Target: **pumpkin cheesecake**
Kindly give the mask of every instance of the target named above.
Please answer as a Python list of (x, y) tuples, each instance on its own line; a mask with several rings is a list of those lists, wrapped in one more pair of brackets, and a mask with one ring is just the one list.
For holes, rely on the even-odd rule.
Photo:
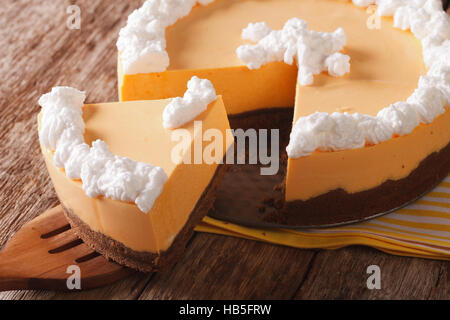
[(415, 199), (435, 185), (449, 173), (450, 164), (450, 21), (439, 0), (404, 1), (400, 0), (276, 0), (250, 1), (244, 0), (184, 1), (148, 0), (130, 16), (118, 39), (118, 71), (119, 97), (121, 101), (160, 99), (182, 95), (186, 81), (195, 75), (211, 80), (218, 93), (222, 95), (232, 128), (278, 128), (291, 134), (281, 138), (286, 160), (283, 209), (266, 219), (292, 225), (330, 224), (357, 220), (395, 209)]
[[(121, 264), (143, 271), (154, 271), (166, 268), (178, 259), (192, 233), (194, 228), (211, 207), (215, 198), (214, 193), (225, 170), (223, 155), (234, 142), (221, 96), (216, 96), (210, 81), (194, 78), (188, 82), (188, 89), (185, 96), (172, 99), (113, 103), (84, 104), (85, 93), (72, 88), (58, 86), (39, 100), (43, 110), (39, 115), (39, 133), (42, 152), (55, 189), (68, 219), (78, 235), (95, 250)], [(211, 143), (202, 136), (209, 129), (222, 134), (224, 139), (215, 141), (215, 151), (209, 161), (194, 162), (198, 147), (205, 151)]]

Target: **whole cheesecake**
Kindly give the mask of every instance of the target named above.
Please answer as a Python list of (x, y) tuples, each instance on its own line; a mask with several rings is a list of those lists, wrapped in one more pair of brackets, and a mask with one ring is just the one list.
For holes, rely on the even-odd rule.
[[(406, 1), (394, 0), (359, 0), (349, 1), (327, 0), (275, 0), (257, 1), (235, 0), (197, 1), (148, 1), (131, 15), (118, 40), (118, 63), (119, 97), (121, 101), (168, 98), (183, 93), (185, 81), (194, 75), (209, 79), (223, 98), (232, 128), (275, 128), (292, 133), (281, 137), (281, 145), (286, 147), (284, 166), (285, 174), (283, 208), (266, 219), (280, 223), (301, 226), (338, 223), (358, 220), (395, 209), (415, 199), (435, 185), (448, 174), (450, 166), (450, 22), (439, 0)], [(335, 46), (339, 39), (339, 32), (345, 33), (344, 42), (330, 57), (317, 42), (325, 39)], [(313, 71), (322, 62), (324, 68)], [(341, 59), (333, 64), (333, 57)], [(350, 70), (345, 66), (350, 59)]]
[[(127, 25), (121, 30), (118, 42), (119, 103), (85, 104), (85, 94), (73, 88), (57, 87), (40, 99), (42, 111), (39, 117), (39, 133), (42, 151), (52, 180), (70, 223), (81, 238), (99, 252), (117, 262), (142, 271), (163, 270), (178, 260), (195, 226), (212, 207), (222, 178), (226, 174), (225, 156), (235, 143), (230, 128), (279, 129), (283, 183), (275, 188), (282, 191), (282, 204), (264, 218), (268, 221), (294, 226), (324, 225), (359, 220), (402, 206), (431, 188), (449, 173), (450, 164), (450, 21), (439, 0), (358, 0), (350, 1), (328, 0), (200, 0), (149, 0), (129, 16)], [(211, 152), (212, 161), (193, 162), (200, 146), (200, 158), (212, 144), (224, 152)], [(184, 135), (184, 147), (180, 149), (179, 141)], [(232, 192), (236, 197), (243, 196), (237, 189)], [(205, 130), (213, 134), (205, 137)]]

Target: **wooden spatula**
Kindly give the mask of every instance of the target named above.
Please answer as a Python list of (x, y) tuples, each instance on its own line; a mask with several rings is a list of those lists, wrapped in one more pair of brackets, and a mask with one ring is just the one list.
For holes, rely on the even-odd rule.
[(74, 233), (66, 219), (60, 205), (39, 216), (23, 226), (7, 244), (0, 254), (0, 291), (41, 289), (54, 290), (70, 290), (73, 286), (67, 286), (68, 278), (75, 275), (71, 269), (67, 270), (69, 266), (77, 266), (79, 270), (81, 290), (95, 288), (109, 284), (136, 272), (108, 260), (91, 249), (79, 238)]

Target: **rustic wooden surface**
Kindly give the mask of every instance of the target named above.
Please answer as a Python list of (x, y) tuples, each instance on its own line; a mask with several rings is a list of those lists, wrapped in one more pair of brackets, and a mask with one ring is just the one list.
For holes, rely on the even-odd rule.
[[(2, 77), (0, 90), (0, 248), (26, 222), (58, 203), (39, 151), (36, 123), (38, 97), (56, 85), (70, 85), (87, 91), (89, 102), (116, 101), (116, 41), (119, 29), (123, 26), (129, 13), (142, 2), (137, 0), (81, 0), (77, 1), (33, 0), (2, 0), (0, 15), (0, 73)], [(218, 299), (249, 298), (272, 299), (401, 299), (450, 299), (450, 262), (436, 261), (387, 255), (370, 248), (352, 247), (334, 251), (301, 250), (240, 239), (208, 234), (196, 234), (191, 241), (184, 257), (173, 270), (162, 274), (137, 274), (108, 287), (85, 292), (67, 293), (36, 291), (19, 291), (0, 293), (0, 299), (198, 299), (207, 298)], [(80, 6), (82, 15), (81, 30), (69, 30), (66, 25), (66, 7), (74, 3)], [(382, 290), (370, 290), (366, 289), (367, 267), (373, 264), (379, 265), (382, 272)]]

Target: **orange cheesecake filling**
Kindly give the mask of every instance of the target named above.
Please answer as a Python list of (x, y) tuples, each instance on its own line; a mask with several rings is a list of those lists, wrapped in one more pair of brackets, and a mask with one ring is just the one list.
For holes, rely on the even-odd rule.
[(392, 103), (406, 99), (415, 90), (420, 75), (425, 73), (419, 41), (411, 33), (392, 28), (392, 18), (382, 18), (380, 30), (372, 30), (367, 27), (368, 15), (364, 9), (357, 7), (348, 1), (328, 0), (268, 0), (258, 1), (236, 0), (217, 0), (207, 6), (196, 6), (187, 17), (180, 20), (166, 31), (166, 36), (170, 65), (167, 71), (158, 73), (127, 75), (123, 74), (119, 57), (119, 94), (121, 100), (157, 99), (183, 95), (185, 88), (185, 83), (194, 75), (211, 80), (218, 93), (223, 95), (228, 114), (237, 114), (258, 109), (293, 106), (295, 101), (297, 67), (288, 65), (283, 62), (273, 62), (255, 70), (249, 70), (238, 58), (234, 50), (246, 42), (241, 39), (241, 31), (251, 22), (265, 21), (273, 29), (280, 29), (289, 18), (296, 17), (307, 21), (310, 30), (330, 32), (341, 26), (347, 35), (347, 45), (343, 52), (351, 57), (351, 73), (341, 78), (337, 78), (324, 74), (315, 77), (313, 89), (302, 93), (301, 110), (305, 115), (315, 111), (339, 111), (349, 108), (354, 112), (373, 114)]
[[(217, 163), (209, 164), (204, 162), (194, 165), (174, 162), (172, 158), (172, 150), (180, 143), (172, 137), (173, 130), (162, 128), (162, 112), (170, 100), (161, 100), (157, 101), (139, 101), (122, 103), (87, 104), (83, 110), (83, 117), (86, 125), (85, 142), (89, 144), (100, 138), (107, 143), (111, 152), (120, 156), (162, 167), (169, 178), (150, 212), (144, 214), (135, 204), (104, 198), (89, 198), (83, 190), (81, 181), (75, 181), (68, 178), (63, 170), (56, 168), (53, 162), (53, 153), (41, 146), (49, 173), (59, 198), (64, 206), (72, 211), (94, 231), (100, 232), (122, 243), (133, 250), (138, 251), (157, 253), (168, 249), (178, 233), (188, 221), (190, 215), (204, 191), (210, 183), (218, 167)], [(224, 153), (233, 142), (223, 101), (219, 95), (217, 100), (209, 105), (207, 110), (194, 119), (202, 122), (203, 130), (214, 128), (221, 132), (226, 139), (219, 141)], [(180, 155), (184, 160), (193, 159), (194, 143), (201, 141), (202, 150), (212, 143), (202, 139), (203, 132), (194, 129), (194, 122), (192, 121), (181, 128), (190, 133), (191, 140), (186, 144), (187, 148)]]

